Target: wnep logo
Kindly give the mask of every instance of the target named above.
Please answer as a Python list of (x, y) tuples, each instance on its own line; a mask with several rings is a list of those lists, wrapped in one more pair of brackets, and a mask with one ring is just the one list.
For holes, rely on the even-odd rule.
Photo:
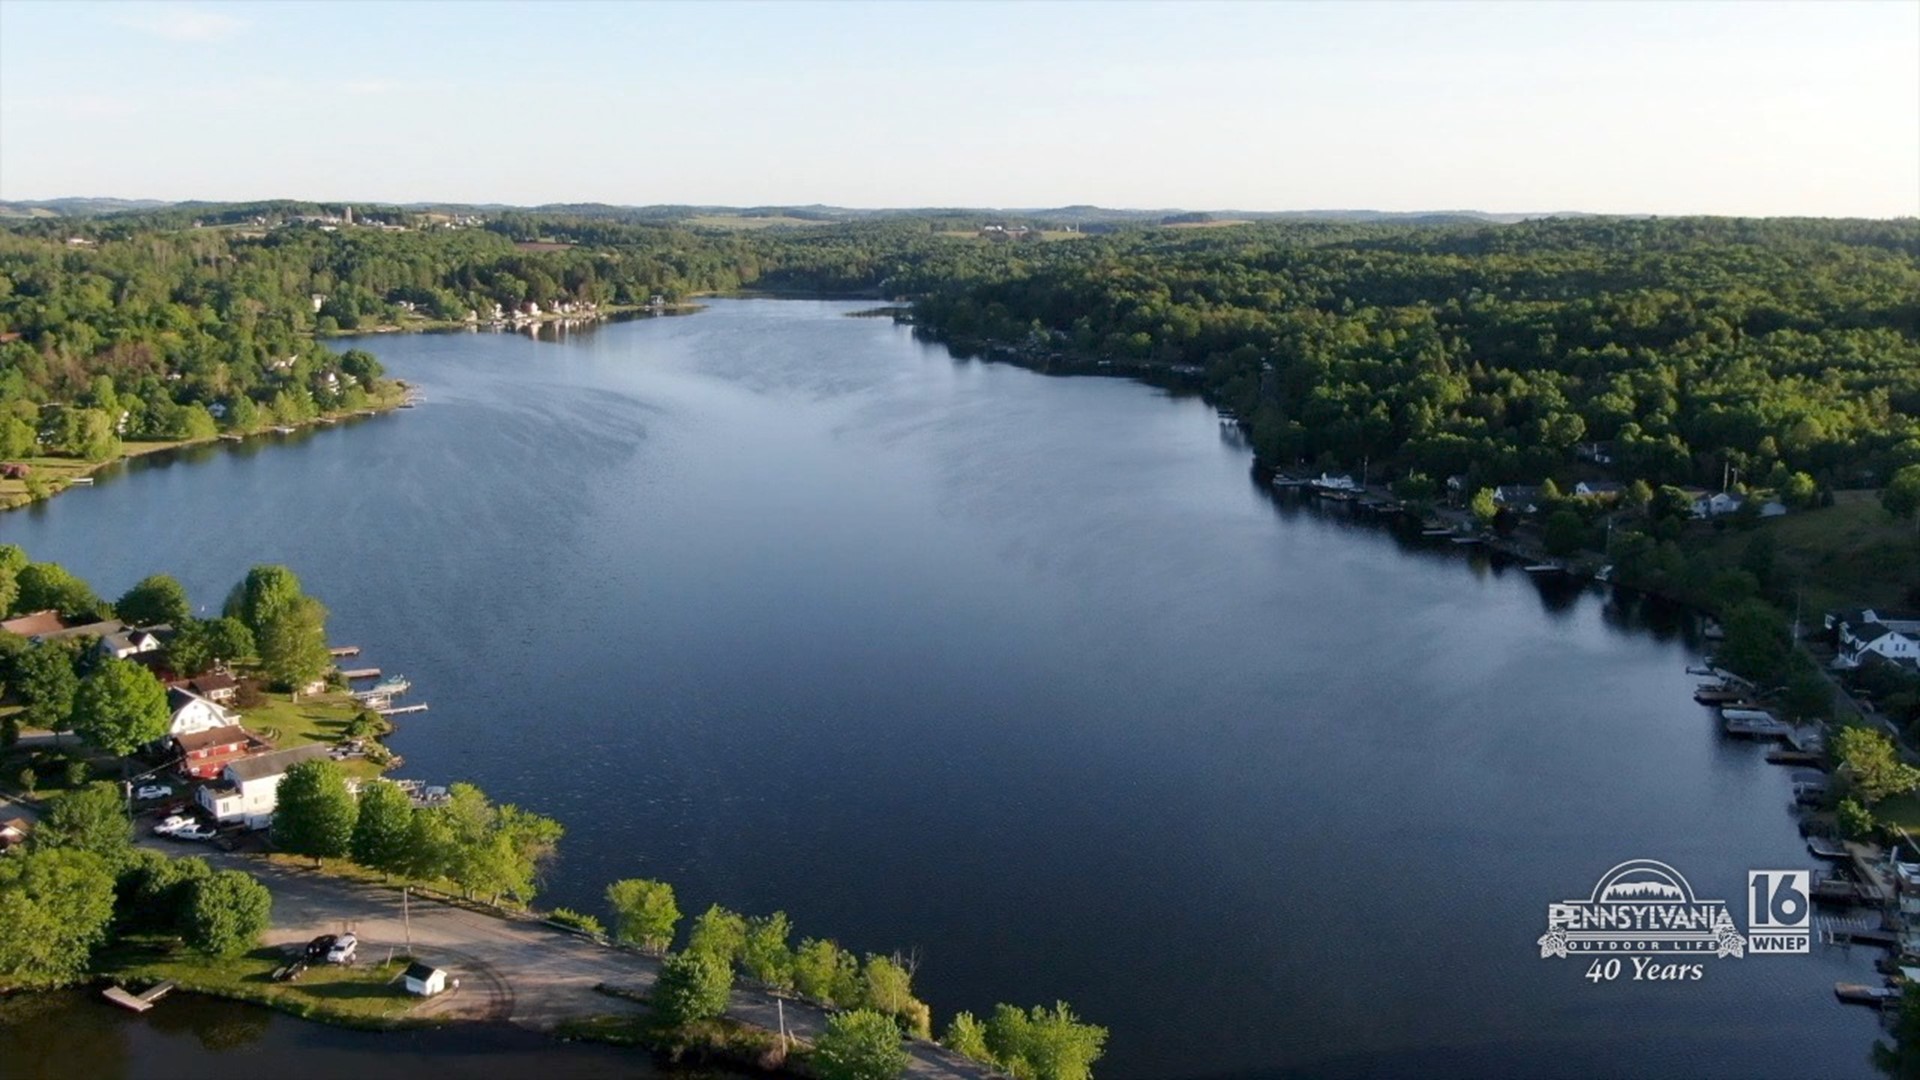
[(1748, 873), (1748, 924), (1747, 947), (1753, 954), (1804, 954), (1810, 952), (1811, 933), (1810, 872), (1805, 870), (1755, 870)]
[(1725, 901), (1698, 897), (1684, 875), (1670, 865), (1655, 860), (1635, 859), (1616, 865), (1600, 878), (1587, 898), (1549, 904), (1547, 932), (1537, 940), (1542, 958), (1592, 957), (1587, 976), (1591, 982), (1612, 981), (1627, 973), (1634, 981), (1703, 979), (1705, 964), (1685, 960), (1743, 958), (1749, 950), (1761, 955), (1809, 952), (1811, 933), (1810, 875), (1808, 871), (1770, 870), (1749, 872), (1748, 933), (1741, 934)]

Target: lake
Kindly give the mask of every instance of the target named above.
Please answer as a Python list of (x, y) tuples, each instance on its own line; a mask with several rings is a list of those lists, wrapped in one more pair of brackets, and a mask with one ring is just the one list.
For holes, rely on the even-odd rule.
[(1203, 403), (1118, 379), (1058, 378), (956, 358), (886, 320), (842, 317), (862, 304), (727, 299), (693, 316), (624, 322), (551, 340), (494, 333), (356, 340), (424, 392), (422, 407), (351, 424), (132, 463), (39, 507), (0, 516), (0, 538), (76, 571), (113, 596), (150, 571), (173, 571), (210, 610), (254, 562), (286, 562), (331, 609), (333, 640), (365, 647), (360, 661), (407, 675), (432, 712), (399, 721), (406, 777), (473, 780), (494, 796), (558, 817), (569, 830), (542, 899), (596, 911), (606, 881), (639, 875), (670, 880), (690, 916), (714, 901), (750, 913), (785, 909), (799, 929), (863, 951), (914, 950), (934, 1014), (1063, 1000), (1114, 1031), (1101, 1076), (1867, 1076), (1874, 1016), (1833, 1001), (1834, 980), (1871, 978), (1871, 951), (1707, 960), (1700, 982), (1587, 981), (1584, 959), (1540, 959), (1548, 903), (1585, 898), (1610, 866), (1639, 857), (1669, 862), (1746, 925), (1747, 870), (1809, 866), (1791, 811), (1790, 778), (1689, 699), (1699, 648), (1681, 615), (1626, 595), (1554, 584), (1262, 487), (1239, 440)]

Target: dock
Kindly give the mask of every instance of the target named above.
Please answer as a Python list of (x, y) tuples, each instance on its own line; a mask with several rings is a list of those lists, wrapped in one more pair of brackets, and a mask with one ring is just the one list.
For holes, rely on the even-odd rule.
[(342, 677), (348, 680), (357, 680), (377, 678), (381, 675), (381, 669), (377, 667), (346, 669), (339, 672)]
[(138, 995), (133, 994), (118, 986), (112, 986), (103, 991), (103, 996), (109, 1001), (137, 1013), (143, 1013), (152, 1008), (154, 1004), (176, 987), (174, 981), (169, 980), (159, 983)]
[(358, 646), (350, 645), (346, 646), (331, 647), (328, 652), (332, 657), (337, 658), (358, 656), (362, 649)]
[(428, 711), (429, 706), (425, 703), (419, 703), (411, 705), (386, 707), (373, 710), (381, 715), (389, 717), (408, 714), (421, 713)]
[(1835, 995), (1841, 1002), (1870, 1005), (1877, 1007), (1898, 1000), (1902, 992), (1895, 988), (1855, 983), (1836, 982), (1834, 986)]
[(1824, 762), (1825, 755), (1782, 747), (1767, 752), (1766, 759), (1771, 764), (1797, 766), (1818, 765)]
[(1826, 837), (1812, 836), (1807, 838), (1807, 847), (1810, 853), (1819, 858), (1839, 861), (1851, 859), (1851, 854), (1845, 845), (1838, 841)]

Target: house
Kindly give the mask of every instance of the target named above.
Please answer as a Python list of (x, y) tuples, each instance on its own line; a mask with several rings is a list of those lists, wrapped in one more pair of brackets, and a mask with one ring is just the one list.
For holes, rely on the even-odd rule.
[(32, 824), (25, 819), (16, 817), (0, 821), (0, 853), (4, 853), (24, 844), (32, 830)]
[(26, 614), (0, 622), (0, 630), (36, 640), (49, 633), (56, 633), (66, 628), (57, 611), (47, 609)]
[(217, 779), (227, 764), (266, 747), (237, 724), (192, 732), (174, 737), (172, 741), (181, 759), (181, 769), (186, 775), (199, 780)]
[(1606, 499), (1616, 499), (1624, 493), (1625, 485), (1615, 481), (1582, 481), (1575, 485), (1574, 494), (1579, 497)]
[(237, 695), (238, 681), (233, 675), (224, 671), (209, 671), (186, 681), (184, 688), (190, 692), (212, 702), (223, 704), (231, 703)]
[(1614, 443), (1610, 441), (1581, 442), (1575, 445), (1575, 456), (1580, 460), (1602, 465), (1610, 465), (1614, 463)]
[(1825, 624), (1836, 631), (1837, 656), (1832, 666), (1844, 669), (1856, 668), (1874, 656), (1909, 669), (1920, 668), (1920, 612), (1879, 611), (1874, 609), (1855, 609), (1827, 616)]
[(415, 961), (410, 963), (403, 976), (405, 989), (410, 993), (421, 996), (432, 996), (445, 991), (447, 987), (447, 972), (442, 969)]
[(240, 823), (253, 830), (267, 827), (277, 806), (277, 788), (287, 769), (299, 762), (327, 757), (331, 751), (323, 744), (308, 744), (292, 748), (248, 756), (227, 762), (221, 770), (217, 781), (200, 787), (196, 793), (197, 803), (220, 824)]
[(1525, 485), (1503, 485), (1494, 489), (1493, 499), (1497, 505), (1510, 509), (1527, 513), (1534, 513), (1542, 496), (1541, 486)]
[(0, 476), (9, 479), (26, 479), (31, 473), (31, 466), (24, 463), (5, 463), (0, 465)]
[(172, 628), (165, 625), (146, 628), (126, 628), (102, 636), (98, 646), (101, 652), (116, 659), (125, 659), (138, 654), (154, 652), (163, 647), (162, 633), (170, 633)]
[(222, 727), (235, 726), (240, 722), (237, 714), (206, 698), (180, 687), (168, 689), (167, 697), (170, 714), (168, 734), (174, 737)]

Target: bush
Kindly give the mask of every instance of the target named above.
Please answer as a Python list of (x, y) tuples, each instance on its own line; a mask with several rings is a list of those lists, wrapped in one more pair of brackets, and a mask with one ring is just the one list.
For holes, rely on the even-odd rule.
[(604, 926), (596, 917), (562, 907), (552, 910), (548, 915), (548, 921), (598, 937), (605, 936)]
[(661, 970), (650, 999), (661, 1022), (674, 1027), (720, 1016), (729, 1004), (732, 981), (731, 967), (705, 953), (683, 952), (668, 958)]
[(249, 679), (240, 681), (236, 686), (233, 703), (236, 708), (243, 710), (257, 708), (266, 703), (266, 698), (257, 681)]
[(90, 768), (84, 760), (72, 759), (66, 764), (64, 775), (66, 786), (70, 788), (79, 788), (87, 784), (90, 774)]
[(194, 881), (185, 914), (183, 936), (191, 947), (208, 955), (228, 957), (236, 956), (253, 948), (269, 923), (272, 899), (268, 890), (246, 873), (238, 871), (220, 871)]
[(1872, 815), (1866, 808), (1852, 798), (1842, 799), (1837, 808), (1838, 823), (1845, 839), (1861, 841), (1871, 838), (1876, 824)]
[(827, 1028), (816, 1041), (810, 1061), (822, 1080), (893, 1080), (904, 1072), (910, 1058), (902, 1046), (900, 1032), (891, 1019), (876, 1011), (864, 1009), (835, 1015), (828, 1019)]

